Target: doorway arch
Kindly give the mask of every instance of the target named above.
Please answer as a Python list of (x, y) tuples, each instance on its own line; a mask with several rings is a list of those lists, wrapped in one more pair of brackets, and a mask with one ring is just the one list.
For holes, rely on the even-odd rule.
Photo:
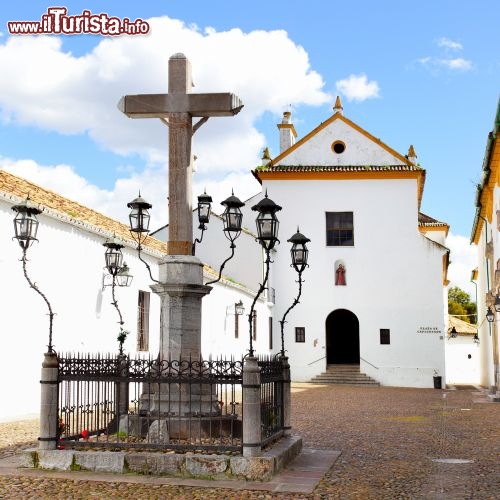
[(360, 364), (359, 322), (357, 316), (349, 310), (343, 309), (338, 309), (333, 311), (327, 316), (325, 324), (326, 330), (326, 334), (327, 364)]

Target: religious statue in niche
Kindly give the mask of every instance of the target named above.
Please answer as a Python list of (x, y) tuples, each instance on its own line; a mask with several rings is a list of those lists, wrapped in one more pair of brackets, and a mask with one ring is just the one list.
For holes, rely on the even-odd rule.
[(341, 263), (339, 263), (336, 269), (335, 274), (335, 285), (339, 285), (342, 286), (346, 285), (346, 276), (345, 278), (346, 271), (345, 266)]

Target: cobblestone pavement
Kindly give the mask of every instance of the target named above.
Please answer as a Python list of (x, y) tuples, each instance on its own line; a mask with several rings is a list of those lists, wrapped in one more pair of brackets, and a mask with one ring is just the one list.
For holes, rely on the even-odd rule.
[[(0, 476), (0, 498), (5, 499), (250, 499), (286, 498), (339, 499), (500, 499), (500, 403), (489, 403), (483, 392), (472, 390), (452, 390), (385, 388), (366, 388), (350, 386), (325, 386), (300, 384), (292, 394), (292, 422), (294, 433), (301, 435), (307, 448), (341, 451), (341, 455), (319, 483), (312, 494), (280, 494), (263, 491), (235, 490), (211, 487), (207, 480), (202, 487), (147, 484), (147, 477), (141, 485), (120, 481), (120, 476), (112, 476), (105, 482), (79, 480), (78, 473), (71, 473), (70, 479), (61, 479), (48, 472), (38, 477), (24, 475)], [(38, 430), (32, 423), (0, 424), (0, 457), (10, 456), (36, 437)]]

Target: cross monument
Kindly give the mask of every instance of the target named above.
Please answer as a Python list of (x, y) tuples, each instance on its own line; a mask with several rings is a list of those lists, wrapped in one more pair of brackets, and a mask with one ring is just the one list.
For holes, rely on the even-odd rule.
[[(131, 118), (158, 118), (169, 126), (169, 217), (168, 254), (160, 264), (160, 283), (150, 286), (161, 298), (160, 359), (198, 359), (201, 354), (201, 298), (210, 292), (211, 287), (203, 285), (203, 265), (197, 258), (191, 255), (193, 238), (192, 217), (192, 195), (191, 182), (192, 172), (191, 149), (192, 136), (201, 125), (207, 121), (209, 117), (234, 116), (240, 111), (243, 105), (240, 99), (232, 93), (191, 93), (192, 86), (191, 65), (184, 54), (178, 53), (170, 57), (168, 71), (168, 94), (125, 95), (119, 102), (118, 109)], [(194, 117), (201, 118), (193, 125)]]

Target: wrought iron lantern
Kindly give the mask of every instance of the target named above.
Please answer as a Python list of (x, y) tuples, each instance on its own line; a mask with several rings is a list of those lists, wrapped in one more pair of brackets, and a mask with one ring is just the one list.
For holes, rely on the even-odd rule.
[(18, 212), (14, 219), (14, 226), (15, 234), (14, 238), (18, 240), (20, 246), (25, 250), (35, 241), (38, 241), (36, 237), (39, 223), (36, 216), (41, 213), (41, 210), (36, 207), (30, 202), (29, 195), (25, 201), (12, 207), (13, 211)]
[(130, 230), (132, 236), (138, 245), (137, 252), (138, 250), (138, 257), (145, 265), (152, 281), (158, 283), (158, 281), (153, 278), (149, 264), (141, 257), (142, 245), (148, 236), (150, 219), (149, 209), (152, 209), (152, 204), (149, 203), (142, 198), (139, 191), (139, 196), (127, 204), (127, 207), (131, 209), (129, 216)]
[(17, 213), (14, 219), (15, 240), (16, 238), (23, 251), (22, 262), (24, 275), (30, 287), (40, 295), (46, 304), (49, 312), (49, 324), (48, 353), (54, 352), (52, 342), (53, 324), (54, 313), (50, 303), (46, 296), (30, 278), (27, 271), (27, 250), (34, 241), (39, 241), (36, 237), (39, 223), (36, 216), (43, 211), (36, 207), (30, 202), (29, 194), (25, 201), (11, 208)]
[(239, 316), (244, 314), (245, 310), (245, 309), (241, 299), (239, 302), (235, 303), (235, 314)]
[(235, 196), (233, 191), (232, 195), (222, 202), (220, 204), (226, 207), (226, 208), (223, 214), (222, 213), (224, 228), (223, 230), (226, 237), (231, 241), (231, 245), (233, 246), (235, 241), (241, 233), (242, 215), (240, 208), (245, 205), (240, 199)]
[(192, 246), (192, 255), (195, 255), (196, 243), (201, 243), (203, 239), (204, 231), (207, 229), (206, 224), (208, 224), (210, 218), (211, 210), (212, 197), (206, 194), (206, 189), (203, 194), (198, 196), (198, 204), (197, 208), (199, 225), (198, 229), (201, 230), (201, 236), (195, 239)]
[(496, 312), (500, 312), (500, 295), (497, 294), (495, 300), (494, 304), (494, 308)]
[(115, 277), (122, 268), (123, 259), (123, 255), (121, 249), (125, 246), (120, 243), (114, 237), (113, 240), (108, 240), (103, 244), (107, 249), (105, 253), (105, 258), (106, 268), (111, 275)]
[(246, 204), (235, 196), (232, 190), (232, 195), (222, 202), (220, 204), (226, 207), (222, 215), (224, 227), (223, 231), (225, 235), (230, 241), (231, 255), (220, 265), (219, 274), (217, 279), (206, 283), (206, 285), (210, 285), (220, 281), (224, 267), (228, 261), (232, 259), (234, 256), (236, 246), (234, 242), (239, 236), (241, 232), (242, 216), (240, 208)]
[(308, 265), (308, 256), (309, 252), (305, 244), (311, 240), (299, 232), (299, 227), (296, 232), (290, 239), (286, 240), (292, 244), (291, 253), (292, 262), (291, 266), (295, 269), (298, 274), (298, 279), (299, 289), (298, 294), (289, 308), (285, 312), (280, 322), (281, 340), (281, 348), (280, 355), (285, 358), (284, 333), (284, 325), (286, 321), (286, 318), (289, 313), (299, 302), (302, 292), (302, 273)]
[(131, 285), (133, 278), (132, 273), (131, 275), (130, 270), (125, 261), (121, 269), (117, 272), (116, 277), (116, 281), (119, 287), (128, 287)]
[(494, 321), (495, 317), (495, 316), (491, 308), (492, 307), (488, 307), (487, 313), (486, 314), (486, 318), (488, 322), (492, 323)]
[(142, 198), (139, 191), (139, 196), (127, 204), (127, 207), (132, 209), (129, 215), (130, 231), (134, 233), (148, 233), (149, 231), (150, 216), (148, 211), (153, 206)]
[(450, 334), (448, 338), (456, 338), (458, 335), (458, 333), (455, 327), (456, 326), (453, 326), (450, 332)]
[(258, 215), (256, 221), (258, 237), (257, 238), (259, 242), (266, 251), (273, 249), (276, 243), (279, 242), (278, 237), (279, 221), (276, 216), (276, 212), (282, 209), (282, 207), (278, 205), (268, 198), (267, 192), (266, 190), (265, 198), (261, 200), (257, 204), (252, 207), (252, 210), (258, 211)]
[(292, 247), (290, 251), (292, 260), (292, 265), (297, 272), (300, 273), (308, 266), (308, 258), (309, 250), (305, 244), (311, 240), (299, 232), (299, 228), (297, 228), (297, 232), (289, 239), (286, 241), (292, 243)]
[(206, 193), (206, 189), (203, 194), (198, 196), (198, 205), (197, 209), (198, 215), (198, 220), (200, 225), (199, 228), (205, 230), (205, 224), (209, 223), (211, 213), (211, 209), (212, 197)]
[(252, 303), (248, 317), (249, 325), (249, 356), (254, 357), (253, 340), (253, 320), (255, 312), (255, 305), (259, 297), (267, 287), (271, 260), (270, 256), (270, 252), (279, 241), (278, 235), (279, 222), (275, 213), (283, 208), (268, 198), (267, 189), (265, 197), (250, 209), (259, 213), (256, 219), (257, 231), (258, 235), (257, 240), (263, 248), (266, 254), (264, 279)]

